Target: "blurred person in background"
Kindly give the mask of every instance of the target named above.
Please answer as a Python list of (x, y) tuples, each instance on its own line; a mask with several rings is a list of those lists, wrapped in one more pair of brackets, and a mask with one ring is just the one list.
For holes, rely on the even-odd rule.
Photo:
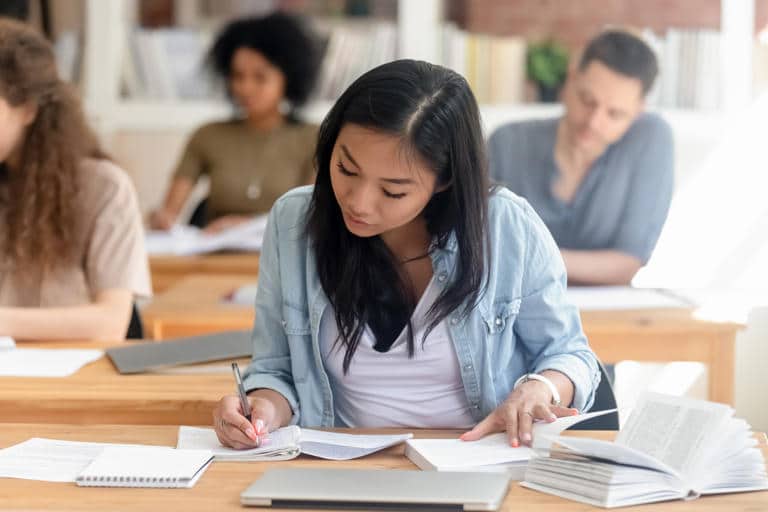
[(569, 284), (626, 285), (649, 259), (667, 217), (673, 190), (673, 140), (669, 125), (658, 115), (644, 112), (645, 98), (654, 83), (658, 69), (656, 58), (650, 47), (638, 37), (623, 31), (611, 30), (602, 33), (589, 42), (576, 68), (570, 72), (562, 96), (564, 111), (562, 117), (511, 123), (500, 127), (489, 139), (490, 177), (528, 200), (548, 227), (559, 247), (567, 268)]
[(279, 11), (264, 17), (238, 20), (231, 23), (218, 35), (210, 51), (209, 58), (215, 72), (226, 80), (228, 93), (242, 114), (234, 119), (207, 124), (199, 128), (192, 136), (177, 167), (162, 206), (150, 215), (150, 227), (157, 229), (169, 229), (177, 220), (180, 212), (200, 177), (206, 174), (210, 180), (210, 192), (202, 208), (196, 210), (191, 223), (205, 228), (209, 232), (216, 232), (246, 221), (258, 214), (267, 213), (276, 199), (294, 187), (312, 182), (314, 178), (313, 155), (318, 127), (298, 121), (294, 110), (306, 102), (315, 84), (321, 57), (315, 36), (299, 18)]

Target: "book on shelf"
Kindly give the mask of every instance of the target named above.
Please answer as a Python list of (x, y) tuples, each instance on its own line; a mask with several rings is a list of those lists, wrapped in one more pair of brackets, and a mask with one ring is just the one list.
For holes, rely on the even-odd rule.
[[(476, 441), (464, 441), (456, 438), (450, 439), (433, 439), (419, 438), (406, 441), (405, 455), (420, 468), (424, 470), (473, 472), (505, 472), (512, 480), (521, 480), (528, 462), (534, 454), (532, 448), (525, 446), (514, 448), (510, 446), (508, 433), (499, 433), (486, 436)], [(533, 439), (555, 435), (572, 426), (588, 419), (616, 412), (614, 409), (572, 416), (562, 417), (551, 423), (537, 421), (533, 426)]]
[(238, 450), (221, 446), (213, 429), (187, 426), (181, 426), (179, 430), (177, 448), (182, 449), (196, 449), (211, 450), (216, 460), (229, 461), (272, 461), (293, 459), (301, 453), (329, 460), (348, 460), (362, 457), (400, 443), (412, 437), (411, 433), (392, 435), (362, 435), (341, 433), (302, 428), (296, 425), (290, 425), (270, 432), (268, 442), (259, 447), (243, 450)]
[(535, 447), (537, 454), (528, 465), (522, 486), (596, 506), (609, 508), (680, 499), (693, 499), (703, 495), (762, 490), (768, 489), (764, 456), (747, 422), (733, 417), (733, 409), (723, 404), (647, 392), (640, 399), (614, 442), (588, 438), (562, 436), (550, 438), (551, 446), (544, 450)]

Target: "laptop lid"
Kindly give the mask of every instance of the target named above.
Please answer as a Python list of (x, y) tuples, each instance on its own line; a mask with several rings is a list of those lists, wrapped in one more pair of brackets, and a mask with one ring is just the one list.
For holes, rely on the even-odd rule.
[(228, 331), (206, 335), (182, 338), (160, 342), (132, 343), (125, 346), (107, 349), (106, 352), (119, 372), (123, 374), (131, 374), (169, 366), (184, 365), (247, 357), (252, 355), (251, 331)]
[(508, 491), (509, 477), (504, 473), (445, 472), (401, 470), (302, 468), (276, 468), (268, 470), (240, 495), (242, 505), (270, 507), (385, 510), (454, 511), (491, 511), (499, 508)]

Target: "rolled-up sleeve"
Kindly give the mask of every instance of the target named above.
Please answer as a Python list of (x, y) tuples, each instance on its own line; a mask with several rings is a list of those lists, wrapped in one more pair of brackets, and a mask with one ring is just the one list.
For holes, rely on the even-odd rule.
[(577, 308), (566, 300), (566, 273), (563, 261), (553, 239), (542, 222), (530, 207), (525, 205), (530, 219), (528, 232), (526, 236), (525, 266), (521, 304), (515, 327), (516, 336), (531, 358), (529, 371), (539, 373), (545, 370), (555, 370), (567, 376), (574, 384), (574, 395), (571, 406), (585, 412), (591, 407), (600, 377), (596, 356), (590, 348), (583, 332)]
[(279, 230), (278, 221), (279, 213), (276, 206), (270, 214), (261, 252), (259, 268), (259, 281), (255, 307), (256, 317), (252, 335), (253, 345), (252, 361), (245, 373), (244, 384), (248, 391), (265, 388), (274, 390), (286, 398), (293, 411), (292, 423), (298, 423), (300, 414), (298, 398), (293, 379), (290, 350), (282, 321), (282, 289), (279, 259)]

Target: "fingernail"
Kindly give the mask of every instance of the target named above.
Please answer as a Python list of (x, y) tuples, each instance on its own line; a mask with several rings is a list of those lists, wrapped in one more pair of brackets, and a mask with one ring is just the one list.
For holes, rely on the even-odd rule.
[(531, 435), (528, 433), (523, 433), (521, 436), (523, 442), (530, 442), (531, 440)]
[(256, 430), (257, 432), (261, 433), (263, 432), (265, 427), (264, 422), (262, 419), (257, 419), (255, 424)]
[(519, 445), (518, 439), (516, 438), (515, 437), (512, 441), (512, 447), (518, 447)]
[(256, 435), (254, 439), (256, 448), (261, 446), (261, 440), (260, 436)]
[(253, 439), (256, 437), (256, 433), (252, 427), (248, 427), (245, 432), (248, 437), (252, 439)]
[(550, 414), (549, 417), (549, 421), (555, 421), (557, 420), (557, 416), (554, 414)]

